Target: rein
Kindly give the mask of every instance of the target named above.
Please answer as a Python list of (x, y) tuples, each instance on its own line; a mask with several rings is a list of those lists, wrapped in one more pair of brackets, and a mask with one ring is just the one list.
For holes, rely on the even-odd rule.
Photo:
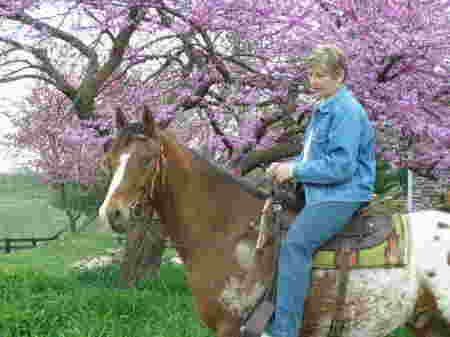
[(273, 273), (272, 277), (263, 294), (254, 305), (241, 319), (240, 326), (240, 337), (259, 337), (262, 333), (265, 326), (272, 316), (275, 310), (276, 300), (276, 294), (278, 271), (278, 261), (282, 237), (281, 226), (279, 219), (278, 213), (282, 211), (283, 207), (283, 202), (277, 199), (275, 195), (275, 186), (272, 180), (271, 196), (265, 202), (260, 217), (260, 221), (258, 229), (258, 236), (255, 251), (262, 250), (271, 236), (274, 241), (274, 254), (272, 262)]
[(149, 200), (154, 203), (154, 192), (157, 178), (160, 177), (160, 183), (162, 186), (164, 182), (166, 182), (167, 175), (163, 175), (163, 166), (167, 167), (167, 157), (164, 145), (162, 143), (160, 146), (160, 154), (156, 161), (155, 170), (156, 171), (154, 175), (151, 183), (150, 188)]
[[(151, 177), (151, 181), (148, 189), (146, 184), (143, 189), (139, 197), (134, 200), (129, 206), (132, 213), (133, 219), (139, 219), (143, 217), (147, 218), (147, 215), (152, 221), (156, 212), (155, 205), (155, 191), (157, 183), (162, 187), (167, 184), (167, 171), (163, 169), (167, 167), (167, 160), (166, 149), (162, 143), (160, 146), (160, 153), (158, 157), (151, 161), (155, 163), (154, 166), (150, 164), (147, 170), (146, 176), (150, 176), (149, 171), (154, 168), (155, 173)], [(149, 205), (150, 210), (149, 214), (145, 214), (144, 210), (146, 205)]]

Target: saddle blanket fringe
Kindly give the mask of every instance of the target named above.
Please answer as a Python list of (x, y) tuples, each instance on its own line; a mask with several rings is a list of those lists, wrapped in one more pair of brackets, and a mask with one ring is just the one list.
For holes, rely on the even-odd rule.
[[(409, 234), (409, 225), (407, 215), (394, 214), (392, 218), (394, 228), (385, 241), (375, 246), (365, 249), (360, 250), (356, 249), (352, 250), (351, 268), (355, 268), (382, 267), (386, 268), (393, 267), (401, 267), (408, 264)], [(315, 255), (313, 261), (313, 268), (336, 268), (336, 251), (328, 250), (319, 250)]]

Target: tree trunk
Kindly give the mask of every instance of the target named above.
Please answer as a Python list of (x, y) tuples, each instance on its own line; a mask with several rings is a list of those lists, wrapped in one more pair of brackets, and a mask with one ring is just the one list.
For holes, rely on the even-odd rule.
[(127, 233), (127, 240), (124, 257), (121, 263), (120, 270), (121, 279), (120, 282), (122, 287), (135, 287), (138, 281), (143, 278), (147, 272), (154, 274), (158, 272), (162, 261), (162, 257), (164, 250), (166, 247), (166, 240), (157, 234), (157, 232), (149, 229), (152, 224), (141, 224), (137, 225)]

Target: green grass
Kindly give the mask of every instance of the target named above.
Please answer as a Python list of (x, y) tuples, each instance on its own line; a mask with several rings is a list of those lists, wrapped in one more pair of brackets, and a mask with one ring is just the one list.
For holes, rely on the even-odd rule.
[[(139, 337), (143, 336), (174, 337), (180, 336), (203, 337), (210, 336), (208, 329), (203, 328), (193, 307), (192, 294), (186, 286), (183, 267), (172, 264), (163, 264), (159, 278), (148, 278), (141, 281), (136, 289), (123, 289), (118, 287), (118, 266), (114, 265), (90, 271), (81, 271), (70, 267), (73, 263), (84, 257), (90, 256), (107, 255), (107, 249), (118, 246), (110, 233), (81, 233), (66, 236), (63, 240), (54, 241), (45, 246), (30, 250), (0, 255), (0, 336), (5, 337), (101, 337)], [(169, 256), (174, 253), (168, 250)]]
[(118, 272), (115, 266), (92, 272), (74, 272), (62, 277), (34, 271), (30, 269), (17, 272), (0, 272), (0, 336), (5, 337), (91, 337), (124, 337), (159, 336), (170, 337), (183, 336), (204, 337), (209, 336), (207, 329), (201, 327), (192, 306), (192, 295), (184, 284), (182, 267), (166, 264), (161, 271), (161, 279), (146, 280), (141, 282), (138, 289), (120, 289), (115, 287)]
[(52, 235), (66, 226), (66, 219), (63, 212), (49, 206), (47, 201), (50, 191), (47, 185), (43, 184), (38, 177), (30, 175), (18, 175), (0, 175), (0, 238), (41, 237), (47, 237)]

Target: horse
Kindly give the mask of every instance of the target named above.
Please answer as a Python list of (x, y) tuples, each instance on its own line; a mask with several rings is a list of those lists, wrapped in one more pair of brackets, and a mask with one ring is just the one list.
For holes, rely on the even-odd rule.
[[(104, 155), (104, 167), (111, 171), (112, 179), (106, 197), (99, 211), (99, 218), (114, 230), (123, 232), (136, 219), (150, 218), (155, 211), (161, 219), (161, 226), (154, 231), (170, 239), (185, 266), (187, 281), (194, 297), (194, 304), (202, 322), (220, 337), (240, 337), (242, 316), (257, 303), (274, 272), (274, 245), (269, 242), (255, 254), (258, 232), (256, 224), (266, 199), (236, 177), (203, 158), (179, 142), (170, 130), (159, 128), (150, 110), (146, 107), (139, 123), (129, 123), (120, 111), (116, 111), (117, 131), (108, 150)], [(444, 212), (428, 210), (406, 214), (410, 224), (409, 261), (406, 265), (395, 268), (363, 268), (350, 270), (347, 296), (344, 311), (349, 321), (342, 337), (383, 337), (418, 315), (418, 308), (426, 307), (450, 328), (450, 228), (450, 215)], [(306, 303), (302, 337), (326, 337), (336, 306), (336, 269), (319, 269), (312, 271), (312, 287)], [(433, 330), (431, 320), (420, 319), (411, 326), (417, 337), (429, 337)]]

